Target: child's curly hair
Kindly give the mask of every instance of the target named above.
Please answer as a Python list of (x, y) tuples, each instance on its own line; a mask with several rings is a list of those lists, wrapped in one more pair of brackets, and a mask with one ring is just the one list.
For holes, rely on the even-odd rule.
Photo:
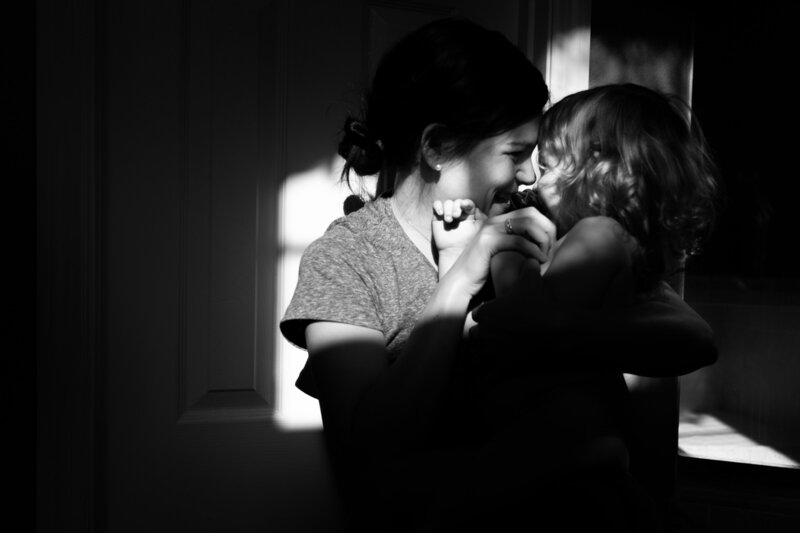
[(697, 121), (693, 120), (690, 107), (677, 98), (635, 84), (620, 84), (596, 87), (566, 97), (555, 104), (544, 114), (539, 131), (539, 161), (547, 161), (549, 170), (558, 173), (557, 189), (560, 199), (554, 218), (561, 235), (582, 218), (601, 215), (615, 219), (637, 240), (641, 250), (637, 263), (641, 288), (650, 287), (679, 270), (688, 256), (698, 253), (715, 220), (717, 188), (716, 169)]

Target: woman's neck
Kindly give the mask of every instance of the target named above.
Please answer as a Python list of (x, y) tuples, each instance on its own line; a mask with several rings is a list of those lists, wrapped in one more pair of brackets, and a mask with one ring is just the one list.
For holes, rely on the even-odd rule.
[(397, 215), (405, 225), (410, 227), (429, 242), (431, 241), (431, 229), (432, 207), (434, 197), (432, 187), (422, 183), (420, 177), (412, 174), (400, 181), (392, 196), (393, 206)]

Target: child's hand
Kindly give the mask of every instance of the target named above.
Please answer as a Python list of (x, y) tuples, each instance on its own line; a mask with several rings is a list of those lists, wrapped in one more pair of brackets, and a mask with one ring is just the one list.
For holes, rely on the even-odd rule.
[(455, 200), (435, 201), (433, 205), (434, 216), (432, 224), (432, 236), (438, 252), (440, 278), (458, 258), (464, 248), (477, 233), (486, 217), (471, 199), (457, 199)]
[(432, 228), (434, 243), (440, 253), (447, 250), (462, 249), (474, 236), (480, 228), (482, 223), (486, 218), (472, 200), (467, 199), (444, 200), (433, 202), (434, 218)]

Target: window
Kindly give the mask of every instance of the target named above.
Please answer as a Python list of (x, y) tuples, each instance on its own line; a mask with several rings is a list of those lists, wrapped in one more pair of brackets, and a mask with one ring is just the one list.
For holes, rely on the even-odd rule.
[[(684, 298), (708, 320), (716, 332), (720, 353), (718, 363), (682, 380), (683, 437), (681, 442), (687, 453), (738, 462), (796, 467), (800, 464), (800, 270), (793, 258), (798, 224), (793, 205), (800, 190), (790, 162), (794, 147), (778, 133), (797, 120), (781, 109), (782, 95), (790, 85), (781, 51), (788, 49), (791, 33), (783, 21), (789, 18), (779, 7), (759, 4), (738, 4), (721, 9), (697, 8), (693, 105), (720, 165), (726, 200), (716, 231), (703, 256), (688, 267)], [(706, 450), (696, 447), (696, 442), (706, 442)]]
[(800, 462), (800, 323), (800, 267), (791, 259), (798, 226), (793, 207), (800, 190), (790, 156), (797, 149), (779, 133), (797, 124), (796, 116), (788, 117), (790, 84), (782, 51), (790, 49), (791, 35), (785, 7), (753, 3), (719, 6), (681, 2), (640, 2), (619, 0), (592, 3), (590, 85), (629, 81), (682, 95), (693, 107), (720, 164), (727, 201), (715, 233), (704, 254), (689, 265), (684, 281), (684, 297), (711, 325), (716, 333), (721, 359), (715, 364), (681, 378), (681, 418), (679, 448), (684, 455), (726, 461), (794, 467)]

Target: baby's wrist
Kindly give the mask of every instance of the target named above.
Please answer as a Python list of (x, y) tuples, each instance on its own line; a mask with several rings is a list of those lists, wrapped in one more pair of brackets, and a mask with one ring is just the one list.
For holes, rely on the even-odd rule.
[(464, 249), (463, 247), (450, 247), (442, 249), (438, 249), (438, 256), (441, 258), (445, 257), (453, 260), (458, 258), (462, 253)]
[(460, 256), (463, 250), (462, 248), (449, 248), (438, 251), (438, 261), (439, 279), (447, 273)]

